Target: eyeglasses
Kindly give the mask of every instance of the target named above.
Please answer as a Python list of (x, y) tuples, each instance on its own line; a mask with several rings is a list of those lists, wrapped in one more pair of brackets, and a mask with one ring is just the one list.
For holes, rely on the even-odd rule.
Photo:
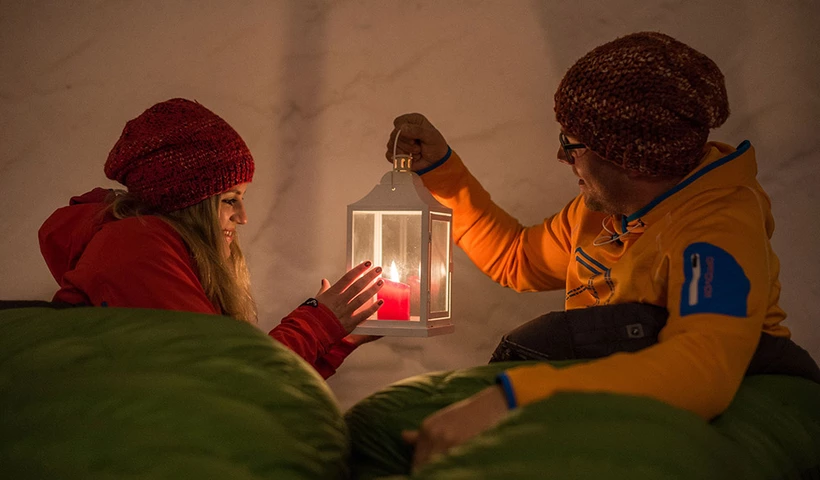
[(577, 149), (582, 149), (587, 148), (585, 144), (579, 143), (570, 143), (566, 135), (563, 132), (559, 132), (559, 141), (564, 151), (565, 155), (565, 163), (570, 165), (574, 165), (575, 159), (572, 154), (572, 150)]

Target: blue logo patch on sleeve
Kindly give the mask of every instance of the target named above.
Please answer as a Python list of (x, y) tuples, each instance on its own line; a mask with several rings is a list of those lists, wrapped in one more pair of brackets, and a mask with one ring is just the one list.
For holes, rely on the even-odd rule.
[(681, 293), (680, 316), (699, 313), (713, 313), (741, 317), (747, 316), (747, 301), (750, 289), (750, 283), (743, 270), (731, 254), (712, 244), (700, 242), (689, 245), (684, 252), (684, 273), (685, 277)]

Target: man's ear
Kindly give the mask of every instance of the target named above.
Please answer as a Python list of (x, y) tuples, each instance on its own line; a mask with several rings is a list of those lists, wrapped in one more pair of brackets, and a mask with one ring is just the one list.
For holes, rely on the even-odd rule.
[(648, 183), (662, 185), (670, 187), (677, 184), (685, 178), (685, 175), (681, 176), (652, 176), (640, 173), (639, 171), (627, 170), (628, 179), (632, 181), (643, 181), (644, 183)]
[(630, 180), (635, 180), (647, 178), (647, 176), (635, 170), (626, 169), (627, 175)]
[(645, 174), (638, 171), (637, 170), (625, 169), (628, 177), (631, 180), (636, 180), (659, 181), (666, 181), (671, 179), (671, 177), (658, 177)]

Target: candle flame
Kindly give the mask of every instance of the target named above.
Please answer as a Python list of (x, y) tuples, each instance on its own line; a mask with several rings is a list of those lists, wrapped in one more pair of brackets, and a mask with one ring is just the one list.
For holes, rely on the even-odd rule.
[(399, 281), (399, 276), (395, 261), (392, 261), (390, 268), (390, 280), (397, 282)]

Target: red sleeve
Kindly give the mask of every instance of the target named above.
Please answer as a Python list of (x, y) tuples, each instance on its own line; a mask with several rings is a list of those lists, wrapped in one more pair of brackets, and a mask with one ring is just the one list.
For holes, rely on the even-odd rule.
[[(198, 278), (187, 248), (178, 233), (168, 224), (156, 217), (145, 216), (138, 218), (130, 218), (110, 223), (100, 230), (89, 243), (75, 268), (62, 277), (62, 287), (54, 299), (75, 303), (80, 300), (99, 306), (161, 309), (216, 314), (222, 314), (208, 299)], [(347, 333), (335, 315), (324, 305), (300, 306), (268, 334), (289, 348), (311, 364), (326, 378), (334, 373), (344, 359), (354, 349), (339, 343)]]
[(347, 357), (349, 355), (358, 347), (344, 338), (333, 345), (328, 353), (323, 357), (317, 360), (316, 364), (314, 366), (319, 373), (326, 379), (333, 375)]
[[(295, 352), (313, 366), (326, 378), (334, 372), (337, 365), (331, 370), (324, 366), (321, 370), (318, 364), (347, 333), (331, 310), (320, 303), (316, 306), (302, 305), (283, 319), (279, 325), (269, 332), (269, 335)], [(339, 365), (344, 358), (340, 357)]]
[(81, 292), (92, 305), (102, 306), (161, 309), (216, 314), (222, 314), (209, 300), (200, 283), (187, 248), (178, 233), (168, 224), (156, 217), (144, 216), (139, 218), (130, 218), (110, 223), (94, 236), (74, 269), (64, 275), (61, 283), (63, 288), (55, 295), (55, 299), (68, 298)]

